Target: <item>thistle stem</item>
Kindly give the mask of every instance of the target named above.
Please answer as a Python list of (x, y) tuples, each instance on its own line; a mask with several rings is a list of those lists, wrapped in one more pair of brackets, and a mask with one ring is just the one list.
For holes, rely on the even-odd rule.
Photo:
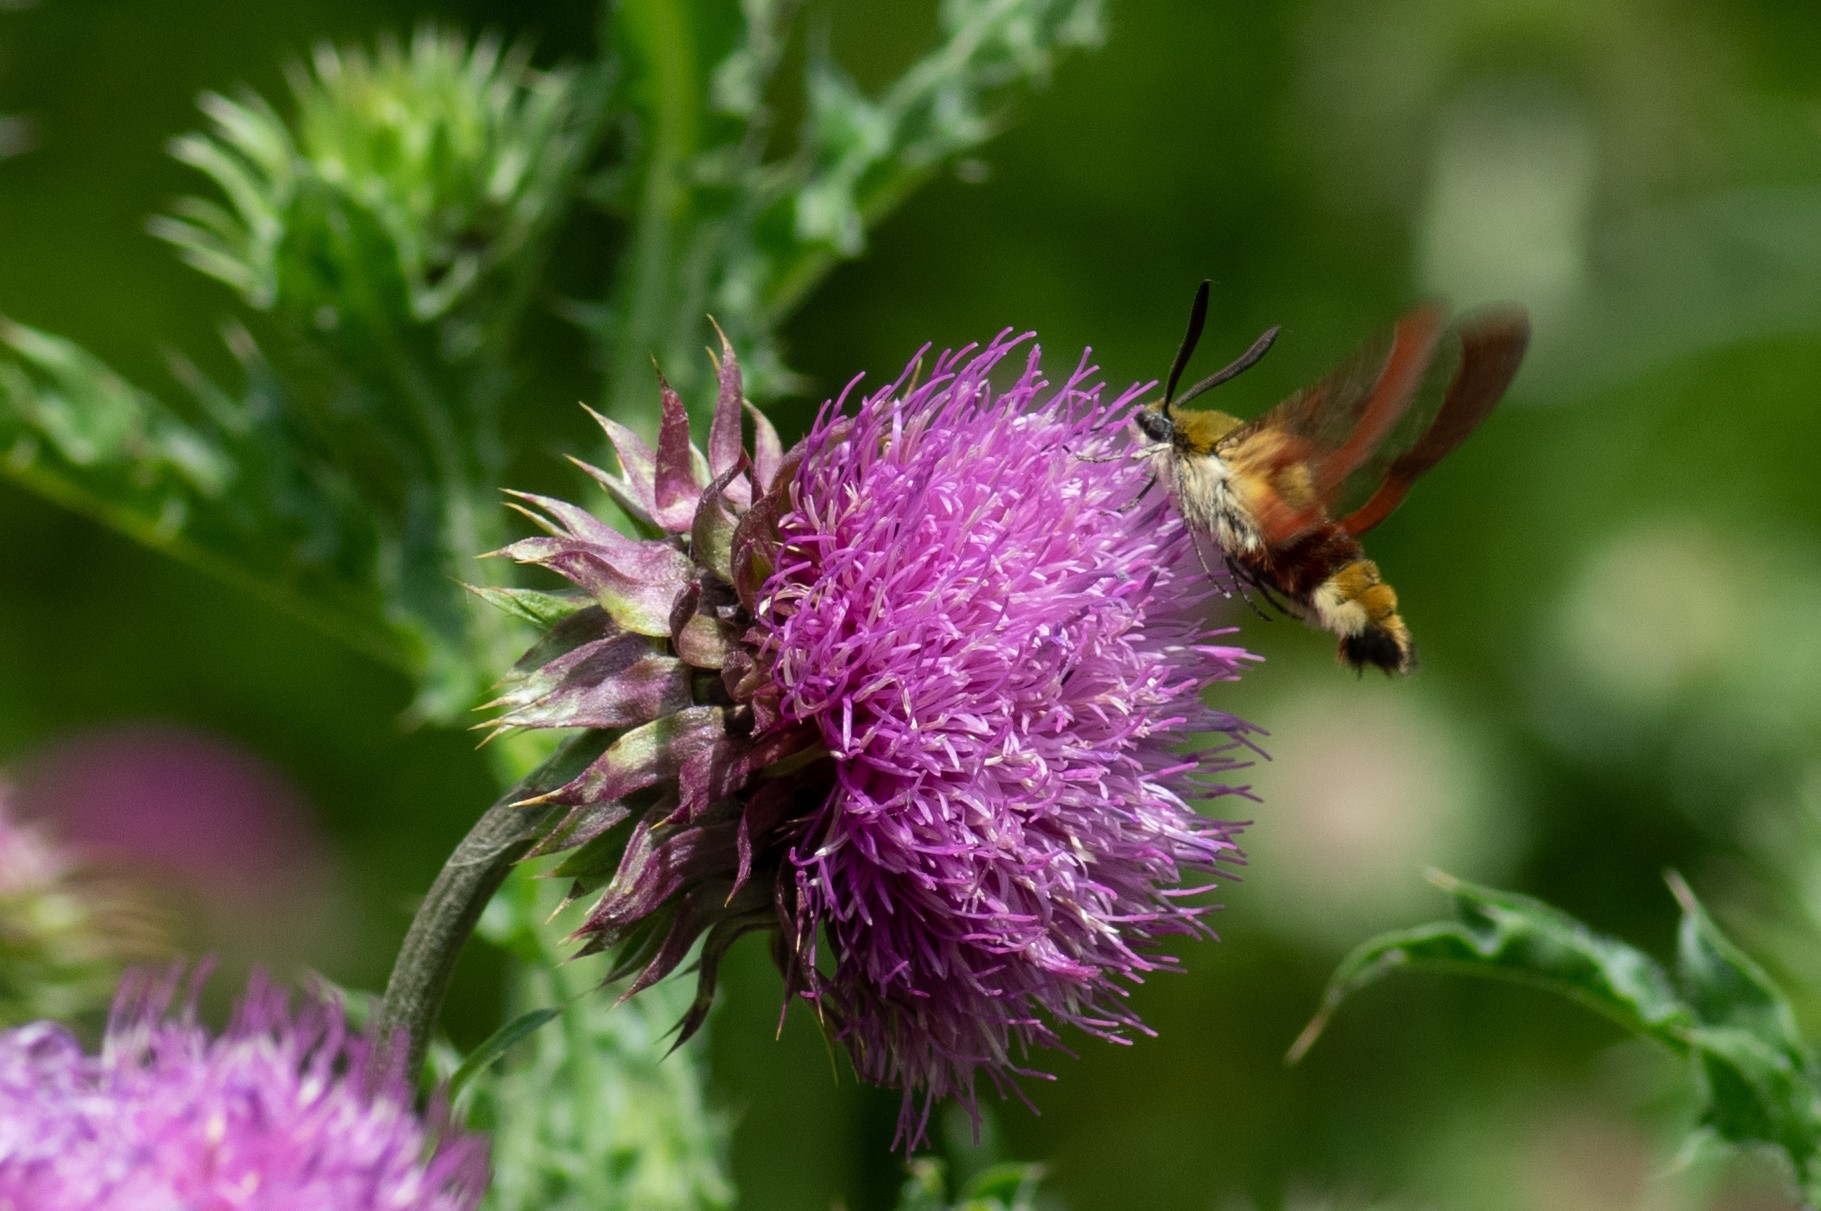
[(407, 1072), (418, 1073), (459, 955), (486, 906), (512, 869), (565, 811), (562, 807), (516, 805), (562, 785), (572, 778), (599, 749), (599, 733), (588, 732), (569, 740), (553, 757), (500, 797), (478, 820), (448, 858), (419, 907), (395, 961), (380, 1008), (379, 1022), (381, 1039), (405, 1038)]

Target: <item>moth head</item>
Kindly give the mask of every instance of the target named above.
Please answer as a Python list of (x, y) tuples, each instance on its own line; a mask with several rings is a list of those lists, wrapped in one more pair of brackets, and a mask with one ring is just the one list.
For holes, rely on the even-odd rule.
[(1174, 426), (1170, 415), (1165, 405), (1158, 403), (1147, 406), (1138, 412), (1133, 419), (1144, 435), (1155, 442), (1169, 442), (1173, 436)]

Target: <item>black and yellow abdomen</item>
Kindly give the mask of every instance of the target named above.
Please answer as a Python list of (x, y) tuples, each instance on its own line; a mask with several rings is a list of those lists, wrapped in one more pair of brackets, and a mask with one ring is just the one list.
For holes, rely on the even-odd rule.
[(1327, 522), (1286, 546), (1234, 554), (1235, 561), (1260, 584), (1280, 594), (1288, 607), (1306, 621), (1338, 636), (1338, 659), (1359, 671), (1370, 666), (1397, 675), (1410, 672), (1415, 666), (1414, 647), (1407, 627), (1397, 612), (1396, 591), (1383, 580), (1375, 563), (1366, 558), (1358, 541), (1337, 523)]

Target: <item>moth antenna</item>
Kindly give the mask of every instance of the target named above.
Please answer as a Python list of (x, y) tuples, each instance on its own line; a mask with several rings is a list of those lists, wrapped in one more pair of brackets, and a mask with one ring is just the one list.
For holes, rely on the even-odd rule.
[(1192, 305), (1188, 329), (1170, 368), (1162, 403), (1167, 408), (1171, 404), (1180, 378), (1199, 340), (1205, 324), (1212, 281), (1204, 279), (1198, 288)]
[(1252, 367), (1268, 352), (1281, 330), (1281, 326), (1273, 326), (1260, 336), (1247, 351), (1232, 363), (1187, 390), (1175, 403), (1180, 405), (1228, 381)]

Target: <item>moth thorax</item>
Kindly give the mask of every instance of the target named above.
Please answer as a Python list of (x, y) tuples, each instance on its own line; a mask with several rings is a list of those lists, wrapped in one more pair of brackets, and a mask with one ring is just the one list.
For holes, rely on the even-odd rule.
[(1222, 439), (1239, 427), (1242, 422), (1236, 417), (1214, 410), (1176, 411), (1170, 418), (1174, 429), (1174, 437), (1179, 449), (1191, 454), (1211, 454)]
[(1180, 507), (1190, 527), (1211, 536), (1221, 549), (1231, 554), (1241, 555), (1262, 550), (1265, 544), (1252, 511), (1236, 488), (1231, 467), (1217, 454), (1176, 453), (1172, 458)]

